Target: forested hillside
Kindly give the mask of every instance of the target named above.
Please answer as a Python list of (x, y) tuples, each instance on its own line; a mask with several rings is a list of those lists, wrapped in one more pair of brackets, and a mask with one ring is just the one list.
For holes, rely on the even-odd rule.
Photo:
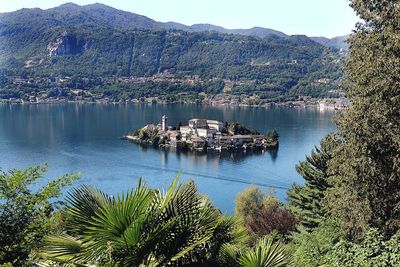
[[(155, 94), (155, 89), (161, 82), (162, 92), (167, 94), (169, 90), (195, 92), (219, 93), (224, 90), (234, 94), (257, 94), (263, 97), (275, 97), (283, 95), (307, 95), (316, 96), (327, 95), (335, 89), (342, 74), (340, 70), (342, 57), (338, 50), (326, 47), (305, 36), (291, 36), (281, 37), (272, 32), (264, 38), (234, 34), (225, 34), (212, 31), (197, 32), (169, 29), (170, 24), (159, 23), (145, 17), (97, 4), (82, 7), (72, 4), (67, 4), (49, 10), (33, 9), (24, 9), (14, 12), (0, 14), (0, 64), (2, 76), (0, 97), (8, 97), (11, 91), (15, 90), (15, 79), (19, 79), (17, 85), (26, 84), (23, 79), (35, 78), (37, 86), (30, 86), (30, 90), (49, 89), (54, 87), (54, 83), (59, 87), (91, 89), (113, 85), (126, 91), (136, 91), (143, 88), (140, 84), (146, 84), (150, 94)], [(64, 76), (74, 81), (61, 86), (57, 81)], [(122, 84), (118, 77), (127, 77)], [(157, 81), (147, 78), (158, 76)]]

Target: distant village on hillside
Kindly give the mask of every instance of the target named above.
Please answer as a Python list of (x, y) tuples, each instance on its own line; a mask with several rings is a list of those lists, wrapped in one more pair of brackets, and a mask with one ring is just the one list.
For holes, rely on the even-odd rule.
[[(308, 96), (300, 96), (295, 99), (287, 99), (283, 101), (278, 101), (267, 98), (263, 98), (255, 94), (231, 94), (232, 88), (239, 86), (251, 86), (256, 84), (256, 80), (248, 80), (242, 79), (238, 81), (227, 79), (222, 80), (224, 88), (219, 94), (201, 92), (195, 95), (185, 92), (178, 92), (173, 99), (165, 95), (157, 95), (145, 94), (142, 96), (132, 96), (122, 99), (93, 90), (84, 85), (97, 84), (101, 84), (110, 86), (116, 83), (121, 86), (155, 84), (159, 85), (166, 84), (192, 86), (198, 84), (205, 89), (207, 83), (214, 83), (220, 80), (215, 78), (203, 79), (198, 75), (188, 75), (178, 78), (168, 73), (163, 73), (149, 77), (101, 77), (97, 78), (64, 76), (48, 77), (28, 77), (24, 78), (18, 77), (9, 78), (9, 82), (16, 88), (24, 87), (37, 88), (38, 90), (30, 90), (19, 94), (0, 94), (0, 103), (15, 104), (38, 104), (61, 103), (75, 102), (84, 103), (200, 103), (214, 105), (225, 105), (248, 106), (264, 107), (281, 106), (298, 107), (313, 106), (323, 109), (344, 109), (349, 105), (349, 101), (342, 92), (336, 90), (332, 90), (327, 93), (338, 97), (330, 98), (315, 98)], [(334, 81), (326, 78), (313, 80), (313, 86), (330, 84)], [(49, 86), (52, 90), (39, 90), (40, 87), (45, 84)]]
[(188, 121), (188, 125), (183, 126), (173, 127), (168, 125), (168, 117), (163, 115), (159, 124), (149, 124), (140, 129), (127, 134), (123, 139), (142, 144), (157, 146), (161, 148), (172, 148), (186, 150), (193, 150), (200, 151), (215, 150), (219, 151), (226, 150), (262, 150), (277, 149), (279, 144), (278, 138), (278, 134), (275, 130), (264, 135), (250, 129), (238, 123), (231, 123), (214, 120), (193, 118)]

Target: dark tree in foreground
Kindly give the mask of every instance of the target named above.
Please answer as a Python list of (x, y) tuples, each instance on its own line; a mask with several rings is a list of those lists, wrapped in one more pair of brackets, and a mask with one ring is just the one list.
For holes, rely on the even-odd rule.
[(356, 32), (349, 38), (350, 56), (345, 69), (347, 75), (348, 97), (352, 100), (349, 109), (337, 118), (338, 131), (336, 135), (336, 145), (330, 165), (330, 170), (335, 187), (329, 191), (329, 206), (335, 217), (339, 218), (342, 226), (350, 237), (361, 237), (368, 227), (376, 227), (389, 237), (400, 228), (400, 81), (399, 77), (400, 69), (400, 6), (399, 1), (387, 0), (352, 0), (351, 5), (364, 22), (357, 25)]
[(296, 167), (297, 172), (304, 178), (304, 185), (300, 185), (294, 184), (292, 188), (288, 191), (288, 203), (287, 207), (298, 219), (302, 226), (309, 230), (315, 229), (325, 217), (327, 212), (323, 204), (323, 200), (327, 189), (329, 187), (327, 170), (328, 168), (328, 162), (330, 158), (327, 141), (325, 140), (321, 142), (321, 147), (312, 151), (310, 156), (307, 156), (305, 161), (300, 162)]
[[(7, 173), (0, 173), (0, 265), (8, 263), (14, 266), (30, 266), (29, 260), (32, 250), (37, 249), (40, 245), (44, 236), (50, 233), (53, 227), (57, 226), (51, 221), (55, 219), (52, 215), (55, 203), (49, 200), (59, 196), (62, 188), (72, 183), (77, 177), (73, 175), (66, 175), (46, 184), (41, 179), (46, 170), (45, 167), (38, 166), (22, 170), (12, 170)], [(32, 191), (32, 187), (37, 187), (37, 182), (45, 184), (37, 190)]]

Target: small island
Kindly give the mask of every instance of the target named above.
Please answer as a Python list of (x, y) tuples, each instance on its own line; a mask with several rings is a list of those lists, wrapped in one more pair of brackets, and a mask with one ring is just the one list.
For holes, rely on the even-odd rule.
[(168, 117), (163, 115), (159, 124), (149, 124), (139, 129), (124, 136), (122, 139), (145, 145), (150, 145), (162, 148), (173, 148), (181, 150), (187, 150), (204, 151), (213, 150), (217, 151), (228, 150), (232, 151), (261, 150), (274, 150), (278, 148), (279, 143), (278, 138), (279, 136), (276, 129), (264, 135), (256, 131), (251, 130), (243, 125), (235, 122), (231, 123), (214, 120), (193, 118), (189, 120), (188, 125), (184, 126), (180, 123), (177, 127), (168, 126)]

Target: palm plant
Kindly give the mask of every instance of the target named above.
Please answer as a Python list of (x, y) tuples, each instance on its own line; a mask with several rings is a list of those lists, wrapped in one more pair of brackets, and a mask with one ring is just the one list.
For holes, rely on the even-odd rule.
[(216, 261), (219, 250), (223, 244), (244, 238), (244, 231), (238, 229), (234, 220), (223, 215), (211, 205), (208, 199), (198, 193), (193, 182), (188, 182), (178, 185), (177, 177), (165, 193), (150, 189), (140, 180), (138, 186), (134, 190), (112, 197), (90, 187), (85, 186), (75, 190), (68, 196), (66, 212), (70, 218), (64, 233), (54, 236), (47, 237), (44, 247), (38, 254), (40, 258), (69, 265), (120, 266), (181, 266), (197, 264), (202, 265)]
[(249, 249), (241, 247), (231, 244), (226, 244), (221, 248), (220, 255), (220, 261), (222, 266), (239, 267), (283, 267), (290, 266), (291, 262), (291, 256), (287, 252), (283, 244), (279, 242), (275, 242), (275, 244), (271, 238), (263, 237), (265, 238), (260, 239), (254, 247)]

